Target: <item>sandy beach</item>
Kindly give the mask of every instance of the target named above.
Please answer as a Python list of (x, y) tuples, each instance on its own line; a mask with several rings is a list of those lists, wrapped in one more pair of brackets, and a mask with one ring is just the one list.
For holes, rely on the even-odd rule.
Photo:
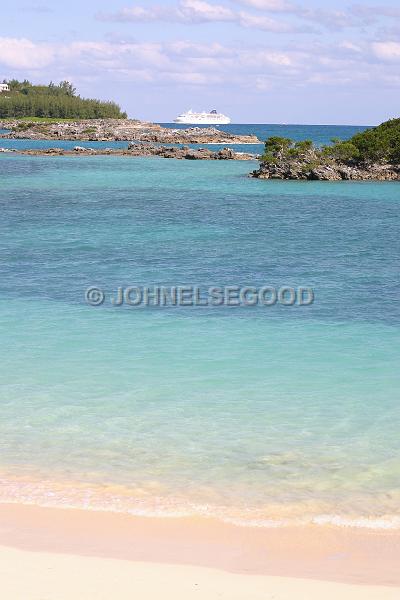
[(0, 507), (0, 593), (2, 598), (16, 600), (96, 600), (112, 598), (120, 600), (136, 597), (152, 600), (165, 595), (165, 591), (178, 600), (202, 598), (297, 600), (331, 599), (340, 597), (349, 600), (395, 600), (400, 594), (400, 577), (397, 569), (400, 545), (398, 533), (377, 533), (326, 527), (273, 529), (238, 527), (207, 519), (143, 518), (111, 513), (6, 504)]
[(398, 600), (399, 588), (343, 584), (311, 580), (268, 576), (240, 575), (208, 568), (137, 562), (72, 555), (23, 551), (0, 546), (0, 592), (3, 599), (18, 600), (110, 600), (126, 600), (134, 598), (149, 600), (170, 597), (180, 600), (204, 599), (211, 600), (319, 600), (335, 600), (340, 597), (344, 600)]

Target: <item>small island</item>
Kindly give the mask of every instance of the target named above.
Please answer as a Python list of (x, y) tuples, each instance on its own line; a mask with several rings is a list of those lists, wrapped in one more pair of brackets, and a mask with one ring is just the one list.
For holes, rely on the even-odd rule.
[(17, 139), (83, 141), (134, 141), (161, 144), (261, 144), (260, 140), (254, 135), (238, 135), (212, 127), (169, 128), (156, 124), (128, 118), (126, 113), (114, 102), (82, 98), (77, 94), (74, 85), (67, 81), (63, 81), (56, 85), (52, 82), (47, 85), (34, 85), (26, 80), (22, 82), (11, 80), (3, 84), (5, 92), (0, 94), (0, 129), (7, 130), (0, 138)]
[(262, 179), (307, 180), (333, 181), (352, 180), (400, 181), (400, 119), (392, 119), (378, 126), (357, 134), (347, 141), (332, 139), (332, 145), (317, 148), (311, 140), (307, 140), (295, 142), (289, 138), (281, 137), (271, 137), (266, 140), (264, 153), (261, 159), (260, 168), (251, 173), (251, 177)]

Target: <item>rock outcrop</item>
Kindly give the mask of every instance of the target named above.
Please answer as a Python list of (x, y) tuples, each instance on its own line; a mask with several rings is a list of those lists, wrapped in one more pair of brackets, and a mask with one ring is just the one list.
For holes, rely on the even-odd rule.
[(262, 179), (281, 179), (331, 181), (348, 181), (352, 180), (361, 181), (400, 181), (400, 119), (392, 119), (374, 128), (370, 128), (358, 133), (348, 140), (332, 139), (330, 144), (319, 147), (310, 139), (298, 141), (285, 137), (273, 136), (267, 138), (259, 169), (253, 172), (250, 176)]
[(276, 163), (261, 162), (259, 169), (252, 172), (249, 176), (262, 179), (300, 180), (331, 181), (356, 180), (361, 181), (365, 180), (386, 181), (400, 181), (400, 165), (382, 164), (360, 164), (342, 163), (338, 161), (328, 161), (324, 164), (310, 164), (309, 162), (298, 160), (282, 160)]
[(130, 143), (128, 147), (128, 154), (139, 156), (158, 156), (166, 158), (193, 160), (253, 160), (257, 157), (252, 154), (236, 152), (229, 148), (224, 148), (220, 150), (214, 151), (207, 148), (190, 148), (186, 146), (159, 146), (147, 144)]
[(235, 144), (259, 144), (260, 140), (255, 135), (237, 135), (212, 127), (203, 128), (195, 127), (184, 129), (175, 129), (163, 127), (157, 124), (128, 119), (99, 119), (59, 122), (54, 123), (48, 122), (38, 122), (20, 121), (15, 119), (7, 121), (0, 121), (0, 129), (11, 130), (7, 133), (1, 134), (0, 138), (50, 140), (103, 141), (137, 141), (166, 144), (176, 143), (189, 144), (205, 144), (209, 143), (224, 144), (230, 143)]

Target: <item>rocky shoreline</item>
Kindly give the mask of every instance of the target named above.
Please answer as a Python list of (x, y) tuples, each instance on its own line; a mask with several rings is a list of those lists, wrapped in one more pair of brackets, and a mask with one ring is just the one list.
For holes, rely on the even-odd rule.
[(251, 177), (262, 179), (295, 180), (328, 181), (400, 181), (400, 119), (391, 119), (374, 128), (368, 128), (364, 131), (358, 133), (348, 140), (333, 138), (330, 144), (319, 147), (310, 139), (299, 141), (284, 137), (272, 136), (266, 139), (264, 153), (261, 158), (259, 169), (252, 172)]
[(254, 178), (263, 179), (288, 180), (331, 181), (400, 181), (400, 165), (372, 163), (374, 164), (348, 164), (335, 161), (331, 161), (326, 164), (321, 164), (314, 166), (304, 161), (287, 161), (283, 160), (275, 164), (270, 164), (262, 161), (259, 168), (249, 175)]
[(11, 153), (19, 155), (38, 156), (111, 156), (144, 157), (156, 156), (154, 157), (188, 160), (254, 160), (258, 157), (252, 154), (240, 152), (236, 152), (230, 148), (224, 148), (220, 150), (214, 151), (207, 148), (199, 148), (193, 149), (186, 146), (167, 146), (141, 143), (130, 143), (126, 149), (102, 148), (95, 149), (77, 146), (70, 150), (61, 148), (31, 149), (12, 149), (0, 148), (0, 153)]
[(11, 139), (54, 140), (77, 141), (135, 141), (166, 144), (176, 143), (183, 144), (260, 144), (260, 140), (255, 135), (237, 135), (212, 127), (203, 128), (195, 127), (184, 129), (175, 129), (163, 127), (157, 124), (130, 119), (98, 119), (58, 122), (33, 122), (12, 119), (0, 121), (0, 129), (10, 130), (8, 133), (0, 134), (0, 138)]

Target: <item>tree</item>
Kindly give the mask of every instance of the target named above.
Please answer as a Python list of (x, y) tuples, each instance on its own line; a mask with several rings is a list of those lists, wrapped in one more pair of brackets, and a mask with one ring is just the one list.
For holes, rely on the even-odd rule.
[(365, 131), (354, 136), (350, 141), (359, 149), (360, 159), (366, 161), (387, 161), (396, 164), (400, 164), (400, 119), (393, 119), (383, 123), (377, 127)]
[(72, 96), (71, 97), (75, 96), (76, 90), (76, 88), (69, 82), (65, 80), (61, 82), (60, 82), (59, 86), (62, 91), (68, 96)]
[(340, 141), (338, 138), (332, 146), (327, 146), (323, 148), (323, 155), (336, 159), (340, 162), (348, 162), (359, 158), (360, 153), (357, 147), (350, 141)]
[(0, 96), (0, 118), (27, 117), (38, 117), (90, 119), (95, 118), (126, 118), (126, 113), (122, 112), (119, 106), (113, 102), (104, 102), (93, 99), (85, 99), (75, 95), (76, 91), (73, 85), (69, 81), (64, 81), (57, 85), (52, 82), (47, 85), (33, 85), (28, 81), (11, 80), (9, 83), (11, 92), (7, 97)]
[(293, 145), (293, 141), (288, 138), (276, 136), (272, 136), (266, 140), (265, 145), (265, 151), (264, 155), (263, 160), (281, 160)]

